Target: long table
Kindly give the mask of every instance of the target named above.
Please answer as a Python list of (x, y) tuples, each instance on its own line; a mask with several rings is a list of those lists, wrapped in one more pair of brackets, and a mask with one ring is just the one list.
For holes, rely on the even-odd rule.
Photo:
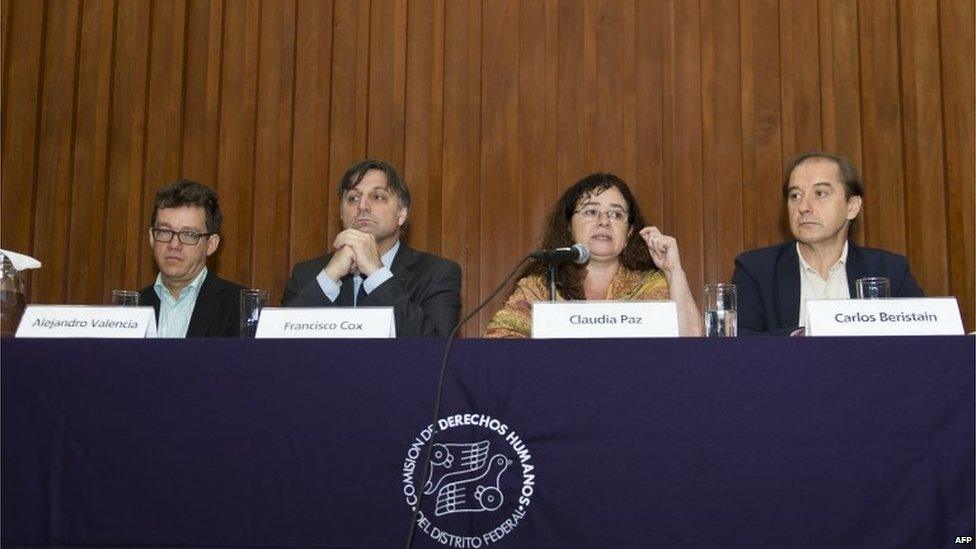
[(403, 547), (412, 508), (423, 491), (415, 547), (946, 547), (974, 534), (974, 492), (974, 337), (743, 339), (730, 340), (458, 341), (453, 348), (430, 478), (417, 481), (444, 342), (435, 340), (335, 341), (293, 340), (3, 340), (0, 384), (2, 412), (2, 540), (5, 547), (24, 545), (183, 547)]

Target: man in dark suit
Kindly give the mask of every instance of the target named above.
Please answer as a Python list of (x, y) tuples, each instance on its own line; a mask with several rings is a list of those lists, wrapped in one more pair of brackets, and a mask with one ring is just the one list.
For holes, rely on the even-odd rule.
[(911, 274), (905, 257), (882, 250), (860, 247), (849, 241), (853, 224), (862, 207), (863, 186), (853, 165), (842, 157), (819, 151), (812, 151), (796, 156), (785, 171), (783, 186), (791, 230), (795, 239), (773, 246), (746, 252), (736, 258), (732, 280), (738, 292), (738, 329), (741, 334), (802, 334), (805, 321), (806, 301), (813, 299), (844, 299), (855, 296), (855, 280), (864, 277), (885, 277), (890, 280), (892, 297), (923, 297), (923, 292)]
[(222, 219), (216, 192), (208, 186), (193, 181), (179, 180), (163, 188), (157, 193), (149, 232), (150, 244), (159, 271), (155, 284), (140, 290), (140, 304), (153, 306), (156, 312), (159, 337), (237, 337), (239, 333), (240, 295), (241, 286), (220, 278), (206, 268), (206, 259), (216, 251), (220, 243), (219, 230)]
[(339, 182), (340, 215), (344, 230), (333, 240), (331, 253), (297, 264), (286, 286), (282, 303), (289, 307), (368, 306), (393, 306), (397, 336), (446, 337), (457, 322), (460, 309), (461, 271), (455, 262), (409, 248), (401, 240), (410, 207), (410, 192), (392, 165), (381, 161), (364, 160), (351, 167)]

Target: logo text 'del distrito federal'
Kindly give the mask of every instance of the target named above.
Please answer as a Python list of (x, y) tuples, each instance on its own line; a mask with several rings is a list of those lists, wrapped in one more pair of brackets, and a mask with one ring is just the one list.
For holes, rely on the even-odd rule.
[[(429, 425), (416, 436), (407, 450), (402, 473), (403, 495), (411, 511), (418, 503), (418, 491), (422, 490), (423, 497), (416, 527), (432, 539), (448, 547), (475, 549), (497, 543), (514, 530), (527, 514), (535, 488), (536, 475), (531, 453), (520, 436), (504, 422), (485, 414), (471, 413), (447, 416), (438, 420), (438, 435), (431, 450), (431, 467), (421, 490), (415, 485), (414, 476), (422, 462), (425, 444), (432, 438), (433, 426)], [(480, 533), (464, 535), (451, 532), (444, 524), (449, 518), (473, 514), (487, 518), (492, 525)], [(465, 426), (464, 434), (451, 430)]]

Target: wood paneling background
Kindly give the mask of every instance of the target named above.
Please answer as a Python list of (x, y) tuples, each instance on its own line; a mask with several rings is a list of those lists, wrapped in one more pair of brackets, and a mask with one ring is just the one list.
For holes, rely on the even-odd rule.
[[(779, 183), (783, 163), (798, 151), (820, 147), (854, 158), (866, 183), (866, 207), (856, 240), (906, 254), (921, 285), (930, 295), (958, 295), (968, 331), (976, 319), (974, 207), (974, 4), (972, 0), (334, 0), (6, 0), (2, 1), (2, 246), (37, 256), (45, 267), (29, 277), (33, 302), (102, 303), (113, 288), (137, 288), (156, 276), (146, 233), (155, 189), (180, 176), (216, 186), (226, 218), (215, 268), (223, 276), (280, 295), (292, 263), (322, 253), (339, 229), (334, 185), (348, 165), (365, 156), (387, 159), (402, 170), (415, 196), (408, 240), (412, 246), (455, 259), (464, 269), (464, 306), (473, 307), (536, 242), (545, 213), (562, 189), (590, 171), (613, 171), (631, 183), (649, 220), (677, 237), (692, 284), (730, 279), (733, 257), (742, 250), (775, 243), (787, 236)], [(465, 332), (477, 335), (493, 307)]]

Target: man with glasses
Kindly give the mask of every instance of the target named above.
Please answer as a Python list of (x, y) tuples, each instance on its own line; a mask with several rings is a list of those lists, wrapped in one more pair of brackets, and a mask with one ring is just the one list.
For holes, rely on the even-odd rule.
[(239, 306), (241, 286), (220, 278), (207, 270), (206, 261), (218, 248), (220, 241), (219, 231), (222, 218), (216, 193), (212, 188), (194, 181), (178, 180), (159, 190), (156, 196), (149, 233), (149, 241), (159, 272), (155, 284), (140, 290), (140, 304), (153, 306), (156, 312), (159, 337), (179, 338), (186, 337), (237, 337), (239, 333)]
[(331, 244), (332, 251), (326, 255), (297, 264), (285, 288), (283, 305), (291, 307), (366, 306), (393, 306), (396, 336), (446, 337), (457, 323), (460, 309), (461, 272), (458, 263), (409, 248), (400, 240), (406, 225), (410, 204), (409, 190), (394, 168), (388, 162), (364, 160), (351, 167), (339, 183), (340, 217), (344, 229)]

